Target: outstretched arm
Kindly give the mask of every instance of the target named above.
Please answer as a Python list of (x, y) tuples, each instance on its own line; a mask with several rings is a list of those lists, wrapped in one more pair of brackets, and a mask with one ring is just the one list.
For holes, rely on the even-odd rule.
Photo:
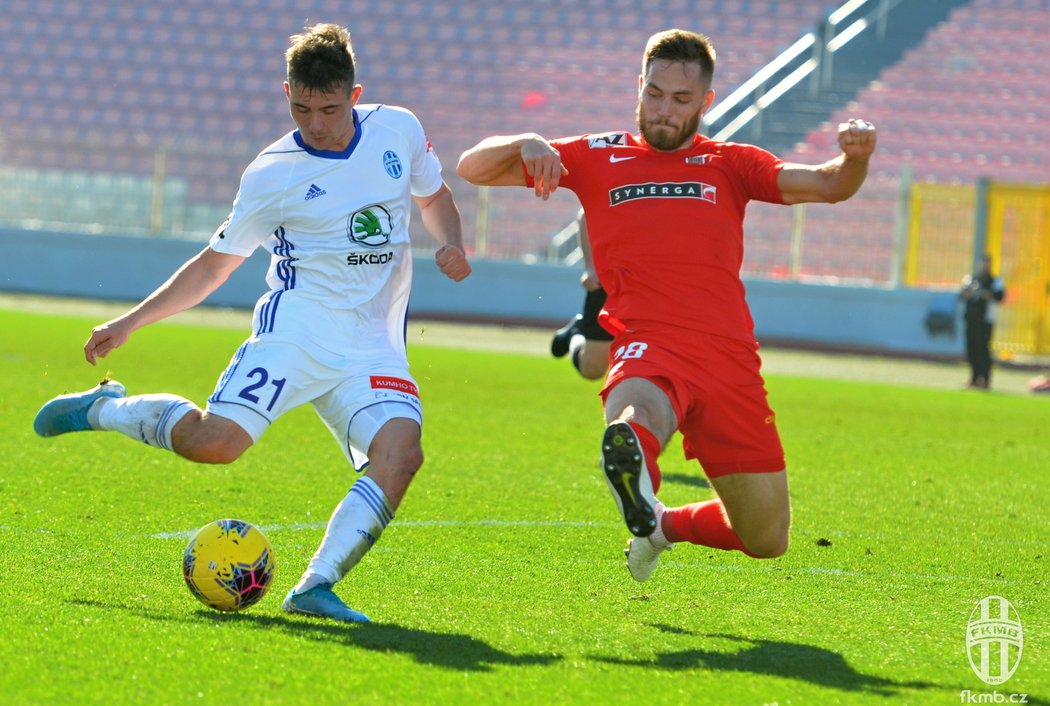
[(857, 192), (866, 178), (869, 160), (876, 147), (876, 131), (874, 125), (864, 120), (851, 119), (846, 123), (839, 124), (838, 140), (842, 153), (837, 157), (821, 165), (785, 164), (778, 176), (778, 185), (786, 203), (791, 204), (808, 202), (833, 203), (847, 199)]
[(457, 174), (466, 180), (477, 185), (490, 186), (526, 186), (525, 171), (534, 178), (536, 195), (546, 200), (557, 187), (561, 176), (569, 172), (562, 166), (560, 154), (546, 139), (535, 133), (526, 133), (522, 135), (489, 137), (463, 153), (457, 166)]
[(443, 183), (438, 191), (428, 197), (414, 197), (419, 209), (425, 227), (440, 244), (435, 254), (435, 260), (442, 272), (453, 281), (461, 281), (472, 272), (463, 249), (461, 219), (459, 209), (447, 184)]
[(124, 344), (133, 332), (145, 326), (195, 306), (216, 290), (246, 258), (239, 256), (217, 252), (206, 246), (202, 251), (189, 260), (162, 285), (132, 309), (120, 316), (94, 328), (90, 337), (84, 346), (86, 360), (94, 366), (98, 357), (104, 357), (116, 348)]

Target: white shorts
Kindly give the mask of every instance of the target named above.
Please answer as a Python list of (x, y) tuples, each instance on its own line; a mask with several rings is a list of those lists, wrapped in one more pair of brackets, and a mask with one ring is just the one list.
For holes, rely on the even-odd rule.
[(391, 347), (384, 337), (374, 337), (344, 353), (336, 353), (317, 346), (308, 349), (283, 337), (265, 335), (248, 338), (236, 352), (208, 401), (207, 412), (235, 421), (257, 442), (272, 422), (289, 410), (310, 402), (333, 434), (356, 469), (361, 470), (368, 464), (367, 451), (380, 426), (392, 418), (410, 418), (422, 425), (422, 412), (416, 383), (410, 375), (404, 353)]

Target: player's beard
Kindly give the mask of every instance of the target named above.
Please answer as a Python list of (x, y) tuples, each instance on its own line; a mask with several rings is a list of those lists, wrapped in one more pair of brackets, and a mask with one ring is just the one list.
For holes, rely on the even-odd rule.
[(636, 107), (636, 118), (639, 130), (642, 136), (651, 147), (660, 151), (674, 151), (683, 147), (691, 141), (697, 132), (701, 116), (699, 111), (682, 126), (679, 131), (657, 130), (653, 126), (662, 126), (666, 128), (673, 128), (673, 126), (665, 122), (656, 122), (645, 119), (641, 113), (641, 104)]

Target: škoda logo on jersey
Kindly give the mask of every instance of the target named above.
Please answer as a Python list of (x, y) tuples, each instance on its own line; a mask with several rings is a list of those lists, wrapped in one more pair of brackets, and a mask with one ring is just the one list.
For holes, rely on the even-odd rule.
[(347, 221), (347, 234), (351, 242), (372, 247), (379, 247), (389, 243), (392, 232), (392, 220), (389, 211), (383, 206), (379, 204), (374, 204), (359, 210), (350, 215)]

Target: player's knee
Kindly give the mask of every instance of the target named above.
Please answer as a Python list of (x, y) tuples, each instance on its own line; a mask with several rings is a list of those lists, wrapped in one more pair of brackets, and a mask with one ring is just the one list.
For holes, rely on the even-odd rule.
[(419, 444), (408, 444), (394, 449), (388, 454), (384, 454), (378, 458), (373, 458), (373, 466), (382, 466), (388, 474), (401, 477), (404, 482), (410, 481), (421, 467), (424, 460), (423, 450)]
[(212, 437), (207, 439), (187, 440), (175, 448), (179, 454), (192, 461), (209, 464), (229, 464), (240, 458), (248, 447), (238, 440), (222, 437)]
[(394, 418), (386, 421), (373, 438), (368, 449), (371, 474), (397, 486), (405, 487), (422, 465), (424, 459), (420, 438), (418, 421), (407, 418)]
[(572, 360), (574, 365), (582, 377), (591, 380), (601, 379), (607, 371), (608, 360), (607, 353), (600, 351), (596, 352), (591, 349), (592, 344), (588, 341), (585, 345), (577, 348), (573, 352)]
[(774, 536), (764, 537), (759, 540), (750, 542), (745, 544), (751, 554), (758, 558), (775, 558), (785, 554), (789, 544), (787, 534), (779, 536)]
[(172, 448), (177, 454), (194, 462), (213, 464), (227, 464), (237, 460), (254, 442), (248, 432), (232, 421), (197, 410), (188, 414), (176, 424), (172, 431)]
[(422, 450), (416, 449), (395, 454), (385, 460), (387, 461), (378, 467), (373, 461), (372, 472), (377, 479), (382, 479), (381, 487), (389, 493), (393, 491), (395, 495), (402, 494), (412, 483), (423, 462)]
[(596, 365), (587, 361), (577, 359), (577, 369), (583, 378), (590, 380), (594, 380), (602, 378), (606, 372), (606, 367), (604, 363)]
[(759, 531), (751, 532), (747, 536), (741, 535), (741, 540), (749, 553), (758, 558), (775, 558), (785, 554), (789, 545), (789, 530), (787, 524), (778, 523), (761, 528)]
[(404, 473), (413, 477), (422, 466), (424, 461), (424, 457), (422, 449), (418, 444), (413, 447), (404, 450), (400, 456), (398, 467), (401, 473)]

